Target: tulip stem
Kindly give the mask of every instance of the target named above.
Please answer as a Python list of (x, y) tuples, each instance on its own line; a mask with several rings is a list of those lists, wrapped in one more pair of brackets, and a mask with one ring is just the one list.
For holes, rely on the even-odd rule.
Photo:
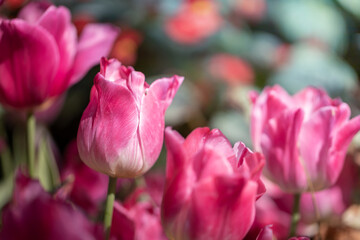
[(105, 208), (104, 223), (105, 235), (105, 239), (108, 240), (110, 236), (111, 227), (113, 211), (114, 199), (115, 201), (116, 186), (117, 178), (111, 177), (109, 176), (108, 190)]
[(298, 223), (300, 219), (300, 214), (299, 210), (300, 204), (300, 199), (301, 195), (300, 193), (296, 193), (297, 194), (294, 194), (293, 210), (292, 212), (291, 225), (289, 237), (292, 237), (296, 235), (296, 231)]
[(36, 122), (35, 115), (31, 112), (30, 112), (27, 117), (27, 146), (28, 166), (29, 176), (32, 178), (36, 177), (35, 176), (34, 168), (35, 162), (35, 134)]

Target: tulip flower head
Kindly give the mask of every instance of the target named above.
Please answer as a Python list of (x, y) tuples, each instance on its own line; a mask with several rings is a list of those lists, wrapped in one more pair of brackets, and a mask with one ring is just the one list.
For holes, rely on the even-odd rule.
[(66, 7), (45, 6), (39, 3), (29, 3), (20, 13), (18, 18), (12, 20), (0, 19), (0, 26), (0, 103), (6, 107), (21, 110), (35, 110), (45, 103), (52, 100), (66, 91), (68, 87), (81, 79), (91, 67), (97, 63), (101, 57), (108, 54), (118, 33), (117, 29), (109, 25), (97, 24), (90, 24), (86, 26), (78, 41), (76, 30), (71, 21), (70, 11)]
[(232, 149), (231, 144), (220, 131), (216, 129), (211, 131), (207, 128), (196, 128), (186, 139), (168, 127), (165, 132), (167, 152), (166, 180), (162, 206), (162, 220), (165, 231), (170, 239), (196, 239), (200, 240), (207, 239), (242, 239), (251, 227), (255, 216), (255, 200), (265, 191), (258, 183), (264, 161), (261, 154), (253, 153), (240, 142)]
[(291, 96), (279, 86), (265, 88), (263, 92), (258, 96), (253, 95), (253, 106), (251, 116), (251, 132), (255, 150), (263, 153), (266, 160), (264, 174), (281, 187), (284, 191), (298, 193), (312, 190), (317, 191), (327, 188), (335, 183), (342, 169), (347, 149), (353, 137), (360, 130), (360, 116), (350, 119), (350, 107), (339, 99), (332, 99), (322, 90), (310, 86), (295, 95)]
[(144, 75), (130, 67), (125, 67), (118, 61), (114, 59), (106, 60), (104, 57), (101, 61), (101, 69), (94, 79), (94, 85), (91, 91), (90, 102), (84, 112), (80, 122), (77, 139), (79, 153), (83, 162), (93, 169), (113, 177), (132, 178), (144, 174), (156, 161), (162, 149), (164, 128), (164, 117), (165, 111), (170, 104), (183, 80), (183, 77), (175, 76), (168, 78), (158, 79), (149, 86), (145, 81)]

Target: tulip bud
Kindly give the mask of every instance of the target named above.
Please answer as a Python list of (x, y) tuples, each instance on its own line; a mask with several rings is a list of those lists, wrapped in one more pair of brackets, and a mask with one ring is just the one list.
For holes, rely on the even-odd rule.
[(350, 107), (339, 99), (332, 99), (322, 90), (310, 87), (305, 89), (293, 96), (289, 96), (280, 86), (266, 87), (259, 97), (252, 97), (254, 103), (251, 115), (251, 132), (255, 150), (263, 153), (266, 160), (264, 174), (277, 184), (286, 192), (299, 193), (312, 190), (317, 191), (327, 188), (335, 183), (342, 169), (347, 149), (353, 137), (360, 130), (360, 116), (350, 119)]
[(171, 239), (243, 239), (253, 222), (255, 215), (255, 202), (257, 197), (264, 192), (259, 193), (258, 183), (264, 160), (261, 155), (252, 152), (241, 143), (236, 144), (233, 151), (230, 143), (220, 131), (215, 129), (211, 131), (207, 128), (199, 128), (195, 130), (185, 139), (168, 127), (165, 132), (167, 152), (166, 180), (162, 206), (162, 220), (167, 236)]
[(107, 60), (103, 58), (101, 62), (101, 69), (94, 79), (94, 85), (91, 91), (90, 102), (84, 112), (80, 122), (77, 139), (79, 154), (84, 163), (93, 169), (113, 177), (132, 178), (144, 174), (156, 161), (162, 149), (164, 128), (164, 117), (165, 111), (170, 104), (183, 80), (182, 77), (163, 78), (157, 80), (149, 86), (145, 81), (144, 75), (130, 67), (122, 66), (120, 62), (114, 59)]

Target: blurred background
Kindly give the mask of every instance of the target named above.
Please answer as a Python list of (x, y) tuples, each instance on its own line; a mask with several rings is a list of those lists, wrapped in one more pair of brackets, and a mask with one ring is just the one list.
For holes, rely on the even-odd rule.
[[(144, 73), (149, 83), (158, 78), (176, 74), (184, 76), (185, 80), (166, 115), (166, 125), (172, 126), (185, 136), (196, 127), (207, 126), (220, 129), (233, 143), (240, 140), (251, 146), (249, 131), (249, 90), (260, 90), (267, 85), (279, 84), (292, 94), (307, 86), (312, 85), (324, 88), (332, 97), (340, 97), (351, 106), (353, 115), (359, 114), (360, 102), (360, 93), (358, 85), (358, 78), (360, 71), (360, 0), (176, 0), (130, 0), (126, 1), (106, 0), (52, 1), (56, 5), (65, 5), (71, 10), (74, 23), (80, 34), (85, 24), (95, 22), (110, 22), (120, 27), (122, 31), (115, 43), (109, 57), (117, 58), (125, 65), (129, 65)], [(82, 113), (89, 101), (89, 95), (95, 74), (99, 71), (99, 66), (95, 66), (84, 79), (70, 89), (53, 110), (40, 117), (49, 130), (60, 155), (71, 140), (76, 139), (77, 129)], [(1, 17), (15, 17), (20, 9), (30, 1), (18, 0), (6, 0), (0, 8)], [(8, 113), (3, 118), (10, 143), (16, 146), (17, 119)], [(159, 165), (165, 163), (163, 153)]]

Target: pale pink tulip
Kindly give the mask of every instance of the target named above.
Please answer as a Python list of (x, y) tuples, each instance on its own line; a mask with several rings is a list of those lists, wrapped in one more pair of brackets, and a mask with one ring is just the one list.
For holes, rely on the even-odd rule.
[(258, 182), (264, 162), (262, 155), (252, 152), (241, 143), (237, 143), (233, 149), (224, 135), (217, 129), (200, 128), (196, 129), (185, 139), (169, 127), (165, 131), (167, 152), (166, 181), (162, 206), (162, 222), (169, 239), (242, 239), (252, 225), (255, 215), (255, 200), (262, 194), (264, 189), (258, 187)]
[(279, 86), (266, 87), (260, 95), (253, 94), (252, 99), (254, 103), (251, 115), (251, 132), (255, 150), (263, 153), (266, 160), (264, 174), (281, 187), (284, 191), (293, 192), (302, 192), (310, 190), (309, 182), (311, 181), (315, 192), (327, 188), (335, 183), (342, 169), (347, 149), (353, 137), (360, 130), (360, 116), (350, 119), (350, 107), (339, 99), (332, 99), (322, 90), (311, 87), (305, 89), (295, 95), (291, 96)]
[(101, 59), (101, 71), (95, 76), (94, 85), (91, 91), (90, 102), (83, 114), (79, 127), (77, 140), (80, 157), (88, 166), (98, 171), (113, 177), (131, 178), (144, 174), (156, 161), (162, 149), (164, 129), (164, 115), (167, 108), (170, 104), (183, 80), (182, 77), (174, 76), (170, 78), (158, 79), (149, 86), (145, 81), (144, 75), (130, 67), (123, 66), (116, 59)]
[(75, 27), (71, 22), (70, 11), (64, 7), (49, 6), (38, 3), (30, 3), (20, 13), (18, 18), (11, 20), (0, 19), (0, 74), (1, 78), (0, 85), (0, 101), (5, 107), (23, 110), (35, 110), (47, 101), (51, 102), (66, 91), (68, 87), (80, 80), (90, 68), (99, 62), (100, 57), (108, 54), (119, 30), (109, 25), (99, 24), (91, 24), (87, 25), (78, 40)]

